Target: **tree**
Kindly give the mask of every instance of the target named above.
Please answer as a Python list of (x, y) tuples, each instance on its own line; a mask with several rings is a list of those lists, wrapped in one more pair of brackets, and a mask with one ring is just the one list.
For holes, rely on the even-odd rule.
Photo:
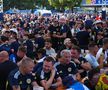
[(64, 2), (68, 5), (66, 5), (69, 9), (73, 11), (73, 8), (76, 7), (80, 6), (82, 1), (83, 0), (66, 0), (66, 2)]
[(79, 6), (80, 6), (80, 5), (82, 1), (83, 0), (3, 0), (4, 10), (7, 10), (11, 8), (26, 9), (32, 9), (36, 8), (36, 6), (44, 8), (48, 8), (46, 9), (51, 8), (53, 8), (63, 11), (66, 9), (64, 8), (68, 8), (72, 10), (73, 10), (74, 7)]
[(60, 10), (64, 10), (65, 6), (64, 8), (64, 0), (48, 0), (50, 5), (56, 9)]
[(31, 9), (35, 8), (35, 6), (34, 2), (35, 4), (34, 0), (3, 0), (3, 4), (4, 10), (7, 10), (11, 8), (26, 9)]
[(50, 7), (48, 0), (34, 0), (36, 5), (42, 8), (46, 8)]
[(83, 0), (48, 0), (50, 5), (53, 7), (54, 7), (60, 10), (65, 10), (63, 9), (68, 8), (72, 10), (74, 7), (79, 6), (80, 6), (80, 5), (82, 1)]

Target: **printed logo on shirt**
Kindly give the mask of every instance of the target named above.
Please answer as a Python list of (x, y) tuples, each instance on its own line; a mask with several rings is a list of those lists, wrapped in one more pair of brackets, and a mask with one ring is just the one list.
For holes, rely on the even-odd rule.
[(72, 70), (73, 69), (69, 67), (68, 70), (68, 72), (71, 72)]
[(61, 70), (59, 73), (63, 73)]
[(20, 81), (19, 83), (21, 86), (22, 82), (22, 81)]
[(31, 83), (31, 79), (27, 79), (26, 81), (28, 85), (29, 84)]

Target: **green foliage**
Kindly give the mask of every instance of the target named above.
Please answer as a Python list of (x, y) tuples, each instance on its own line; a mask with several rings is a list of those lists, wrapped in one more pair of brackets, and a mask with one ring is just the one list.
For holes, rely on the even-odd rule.
[(26, 9), (31, 9), (35, 8), (35, 6), (34, 2), (35, 4), (34, 0), (3, 0), (3, 4), (4, 10), (7, 10), (11, 8)]
[(3, 0), (4, 8), (4, 10), (7, 10), (11, 8), (15, 8), (13, 7), (20, 9), (32, 9), (36, 8), (36, 6), (43, 8), (47, 7), (45, 8), (49, 9), (54, 8), (60, 10), (65, 10), (63, 9), (68, 8), (72, 10), (74, 8), (72, 7), (80, 6), (80, 5), (82, 1), (83, 0)]
[(50, 5), (55, 8), (63, 10), (66, 8), (73, 9), (73, 7), (80, 6), (80, 5), (82, 1), (83, 0), (48, 0)]
[(50, 7), (48, 0), (34, 0), (36, 5), (42, 8), (46, 8), (45, 7), (47, 8)]

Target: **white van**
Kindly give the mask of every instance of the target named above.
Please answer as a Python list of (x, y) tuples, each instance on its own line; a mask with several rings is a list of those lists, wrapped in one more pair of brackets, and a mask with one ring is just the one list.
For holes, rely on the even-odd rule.
[(47, 17), (51, 17), (52, 16), (52, 12), (49, 10), (36, 10), (34, 13), (35, 15), (40, 16)]

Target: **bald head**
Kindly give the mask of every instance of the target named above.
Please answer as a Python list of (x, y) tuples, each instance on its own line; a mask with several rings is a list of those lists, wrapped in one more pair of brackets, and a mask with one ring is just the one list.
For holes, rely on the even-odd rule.
[(3, 61), (9, 60), (9, 55), (7, 51), (1, 51), (0, 54), (0, 62), (5, 62)]

